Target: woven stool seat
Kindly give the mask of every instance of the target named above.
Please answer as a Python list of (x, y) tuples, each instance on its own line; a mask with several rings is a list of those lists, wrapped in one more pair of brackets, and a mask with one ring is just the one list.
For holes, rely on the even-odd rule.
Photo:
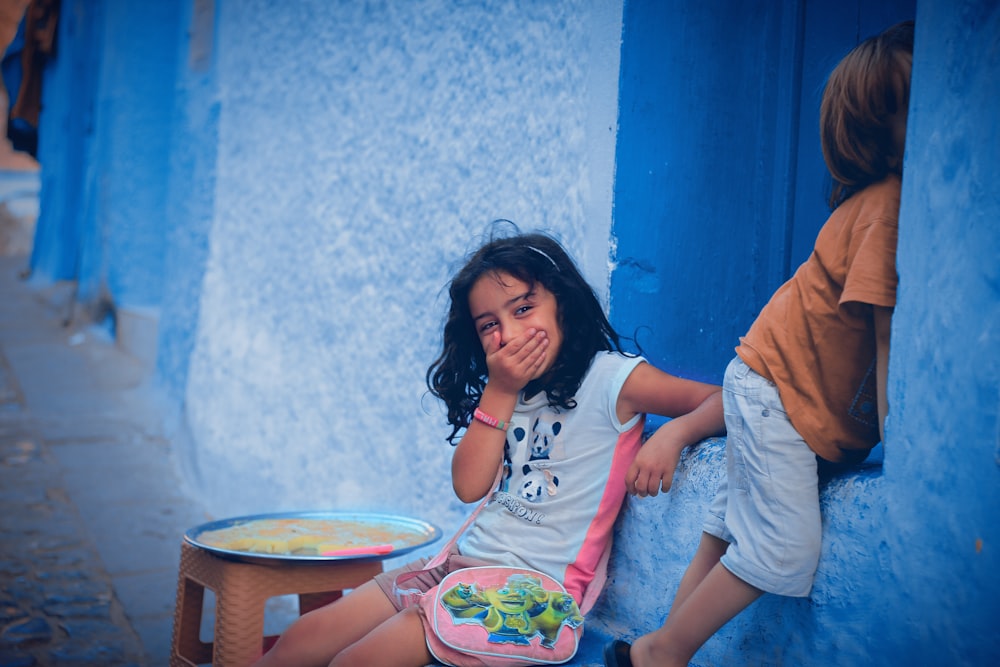
[[(265, 604), (271, 597), (294, 594), (299, 596), (301, 614), (338, 598), (343, 591), (356, 588), (382, 571), (382, 561), (370, 560), (313, 561), (276, 560), (263, 564), (227, 559), (193, 545), (182, 542), (170, 663), (171, 667), (192, 667), (209, 663), (217, 667), (245, 667), (261, 656), (265, 645), (263, 633)], [(205, 587), (211, 589), (216, 597), (214, 637), (212, 642), (202, 642), (200, 635)]]

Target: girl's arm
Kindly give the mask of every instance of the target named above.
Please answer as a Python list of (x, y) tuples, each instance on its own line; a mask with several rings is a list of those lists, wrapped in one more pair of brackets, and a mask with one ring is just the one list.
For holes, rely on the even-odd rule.
[(672, 417), (671, 421), (663, 425), (645, 442), (626, 474), (626, 488), (630, 493), (641, 496), (654, 495), (669, 490), (674, 472), (683, 449), (708, 437), (725, 434), (725, 426), (722, 405), (722, 391), (720, 386), (682, 379), (666, 373), (647, 363), (641, 363), (629, 376), (618, 398), (618, 414), (620, 421), (624, 422), (636, 413), (649, 413)]
[[(548, 341), (544, 332), (529, 329), (525, 334), (501, 346), (499, 333), (489, 337), (484, 344), (489, 377), (478, 406), (484, 413), (508, 423), (513, 413), (521, 390), (544, 365)], [(503, 459), (506, 432), (473, 419), (457, 446), (452, 460), (452, 482), (457, 496), (465, 503), (481, 500), (491, 489)]]
[(888, 409), (888, 402), (886, 393), (887, 387), (887, 377), (891, 328), (892, 308), (873, 306), (874, 325), (876, 340), (876, 366), (877, 400), (880, 437), (884, 444), (885, 435), (884, 430), (884, 425)]

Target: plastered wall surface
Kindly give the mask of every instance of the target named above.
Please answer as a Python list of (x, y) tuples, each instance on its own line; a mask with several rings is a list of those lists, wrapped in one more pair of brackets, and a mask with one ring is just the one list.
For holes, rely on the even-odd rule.
[[(184, 401), (192, 448), (181, 453), (205, 494), (220, 513), (305, 508), (356, 508), (435, 514), (448, 528), (461, 510), (449, 486), (450, 453), (441, 409), (425, 390), (424, 373), (438, 352), (447, 278), (496, 218), (509, 218), (526, 229), (543, 228), (562, 236), (595, 282), (605, 281), (610, 205), (618, 21), (597, 22), (610, 11), (590, 3), (394, 3), (387, 5), (309, 3), (277, 12), (271, 2), (218, 4), (215, 45), (218, 109), (218, 144), (210, 227)], [(605, 245), (584, 246), (581, 239), (604, 228)]]

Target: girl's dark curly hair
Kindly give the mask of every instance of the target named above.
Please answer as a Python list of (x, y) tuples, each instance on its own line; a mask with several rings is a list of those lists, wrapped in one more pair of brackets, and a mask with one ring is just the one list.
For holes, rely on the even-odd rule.
[(530, 285), (541, 284), (555, 296), (563, 340), (558, 356), (550, 372), (545, 377), (530, 382), (524, 391), (529, 395), (545, 390), (549, 405), (566, 409), (575, 408), (574, 397), (597, 351), (612, 350), (623, 352), (619, 335), (610, 324), (594, 292), (560, 244), (543, 233), (522, 233), (507, 237), (492, 239), (472, 255), (452, 280), (449, 287), (450, 307), (444, 328), (442, 353), (428, 368), (426, 379), (430, 392), (445, 403), (452, 432), (446, 439), (454, 445), (458, 433), (469, 426), (474, 408), (478, 405), (487, 381), (488, 372), (484, 351), (476, 332), (469, 305), (469, 292), (481, 276), (504, 272)]
[(828, 202), (832, 209), (860, 190), (887, 177), (891, 173), (901, 173), (902, 158), (893, 135), (892, 118), (909, 105), (910, 77), (914, 40), (914, 24), (912, 20), (894, 25), (878, 35), (862, 42), (844, 57), (830, 75), (824, 90), (820, 113), (820, 132), (824, 159), (834, 183)]

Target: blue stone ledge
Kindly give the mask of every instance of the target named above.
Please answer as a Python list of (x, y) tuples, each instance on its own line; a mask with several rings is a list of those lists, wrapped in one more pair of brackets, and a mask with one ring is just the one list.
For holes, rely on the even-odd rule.
[[(887, 564), (884, 537), (886, 504), (882, 487), (881, 447), (863, 464), (844, 470), (822, 469), (820, 476), (820, 500), (823, 519), (823, 546), (813, 590), (808, 598), (788, 598), (766, 594), (711, 638), (693, 659), (691, 665), (764, 664), (824, 665), (829, 664), (866, 664), (871, 617), (857, 611), (869, 608)], [(601, 598), (588, 615), (584, 641), (574, 665), (603, 665), (602, 647), (611, 638), (630, 640), (661, 627), (683, 574), (700, 541), (703, 518), (725, 471), (725, 438), (711, 438), (684, 452), (670, 492), (647, 498), (628, 498), (617, 525), (607, 584)]]

